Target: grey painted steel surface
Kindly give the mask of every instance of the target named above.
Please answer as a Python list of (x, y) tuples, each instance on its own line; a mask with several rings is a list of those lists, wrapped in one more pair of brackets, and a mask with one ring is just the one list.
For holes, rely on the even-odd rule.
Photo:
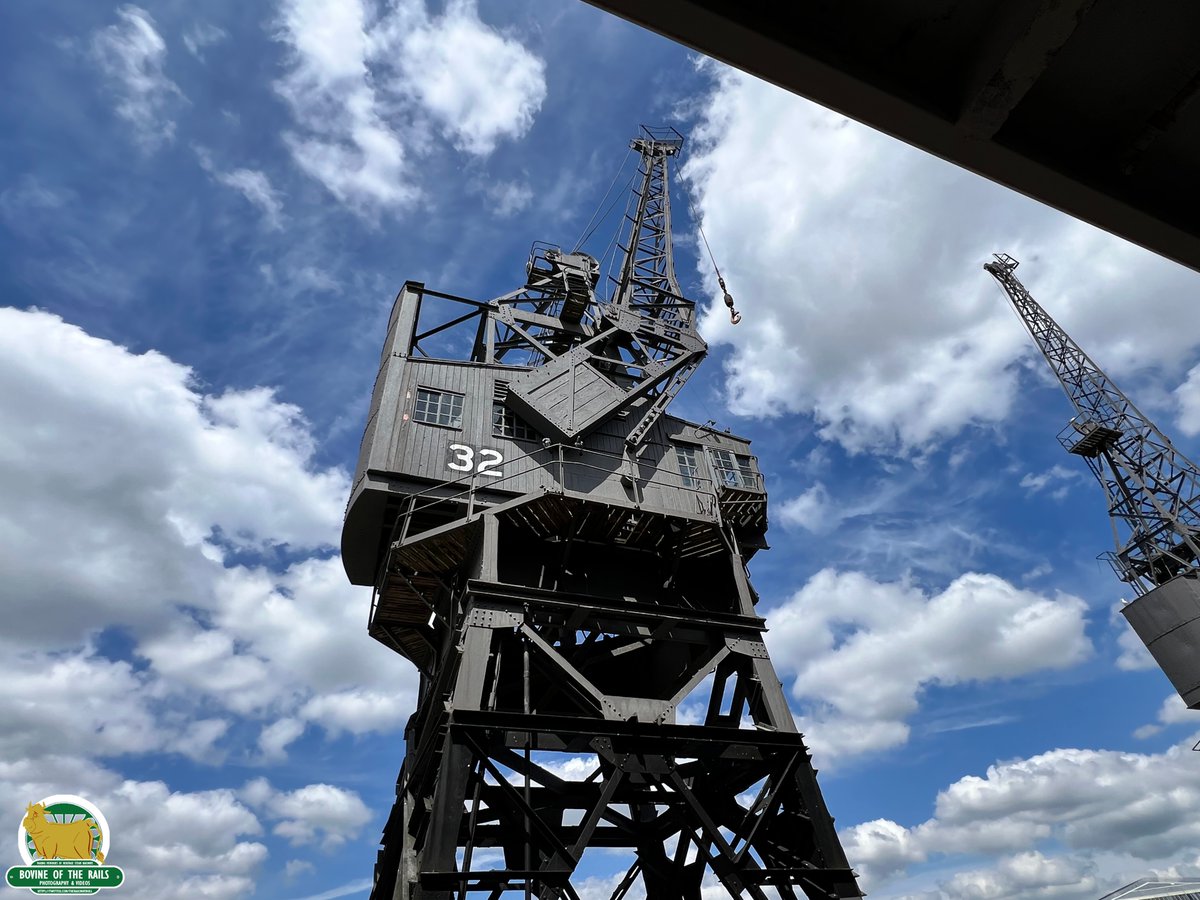
[[(485, 303), (406, 283), (393, 306), (343, 531), (343, 559), (351, 581), (374, 586), (368, 632), (415, 664), (421, 673), (418, 707), (405, 730), (407, 750), (376, 868), (372, 900), (445, 900), (477, 893), (579, 899), (572, 879), (588, 850), (624, 849), (633, 862), (612, 896), (619, 899), (636, 886), (656, 900), (699, 900), (707, 872), (737, 897), (844, 898), (861, 896), (765, 645), (745, 562), (765, 545), (767, 497), (747, 439), (668, 415), (665, 408), (705, 348), (693, 329), (694, 306), (679, 294), (672, 267), (666, 161), (678, 134), (644, 131), (634, 143), (644, 161), (638, 216), (622, 275), (608, 297), (597, 294), (588, 257), (535, 244), (525, 287)], [(607, 383), (600, 414), (579, 427), (538, 432), (550, 419), (537, 390), (515, 399), (513, 385), (565, 360), (578, 361)]]
[(1158, 587), (1123, 607), (1121, 611), (1189, 708), (1200, 709), (1200, 584), (1195, 576), (1180, 576)]
[(600, 7), (1191, 267), (1200, 270), (1200, 207), (1193, 200), (1200, 186), (1200, 5), (1188, 0), (894, 0), (801, 0), (784, 4), (762, 0), (586, 0)]
[[(627, 252), (609, 304), (596, 301), (594, 294), (589, 300), (595, 311), (589, 331), (564, 352), (558, 353), (553, 341), (537, 346), (545, 361), (517, 377), (510, 386), (509, 404), (545, 434), (567, 442), (587, 434), (618, 411), (637, 409), (637, 420), (625, 439), (631, 446), (637, 446), (707, 353), (707, 346), (695, 331), (694, 305), (683, 296), (674, 271), (669, 184), (670, 163), (682, 148), (682, 136), (673, 129), (646, 129), (630, 145), (641, 155), (636, 209), (625, 245)], [(568, 286), (562, 308), (573, 312), (564, 322), (578, 323), (579, 296), (597, 286), (594, 280), (580, 278), (570, 256), (554, 253), (547, 256), (549, 278), (562, 277)], [(530, 275), (538, 271), (536, 254), (529, 267)], [(654, 392), (653, 402), (637, 404)]]
[(1102, 900), (1173, 900), (1200, 900), (1200, 881), (1191, 880), (1185, 881), (1166, 881), (1154, 879), (1145, 879), (1129, 884), (1099, 899)]
[(1061, 328), (1015, 276), (1018, 261), (1002, 253), (983, 267), (997, 280), (1066, 393), (1076, 413), (1058, 438), (1066, 451), (1083, 458), (1105, 492), (1117, 550), (1103, 554), (1117, 575), (1142, 596), (1122, 611), (1190, 708), (1200, 708), (1200, 623), (1197, 619), (1196, 583), (1200, 573), (1200, 469), (1171, 442)]
[[(370, 407), (342, 537), (342, 558), (352, 583), (374, 585), (385, 544), (398, 512), (399, 499), (450, 481), (459, 491), (472, 488), (472, 478), (448, 467), (454, 460), (447, 449), (453, 444), (498, 450), (504, 461), (497, 476), (476, 476), (475, 488), (497, 497), (511, 497), (559, 485), (560, 457), (564, 488), (587, 491), (613, 503), (630, 502), (635, 492), (621, 477), (630, 470), (637, 471), (637, 503), (649, 510), (715, 521), (718, 487), (711, 450), (723, 450), (749, 461), (755, 483), (761, 479), (748, 440), (667, 415), (655, 419), (632, 462), (625, 457), (626, 439), (650, 398), (634, 400), (629, 416), (610, 418), (578, 442), (543, 444), (541, 439), (518, 439), (493, 434), (493, 406), (499, 385), (507, 385), (526, 371), (524, 367), (450, 360), (428, 360), (412, 352), (412, 335), (425, 287), (407, 282), (395, 301)], [(463, 395), (463, 427), (455, 428), (417, 422), (413, 417), (417, 391), (422, 388)], [(701, 469), (693, 485), (684, 483), (673, 448), (682, 444), (699, 448)]]

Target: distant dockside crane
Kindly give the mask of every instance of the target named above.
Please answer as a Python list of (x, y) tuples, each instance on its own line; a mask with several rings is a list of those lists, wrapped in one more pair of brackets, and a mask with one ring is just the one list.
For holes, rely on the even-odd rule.
[(1152, 423), (1031, 296), (1014, 274), (1019, 262), (1004, 253), (983, 266), (1001, 285), (1077, 412), (1058, 439), (1067, 451), (1084, 459), (1104, 490), (1117, 549), (1103, 554), (1119, 578), (1130, 585), (1138, 597), (1123, 607), (1123, 614), (1190, 709), (1200, 709), (1200, 470)]
[(667, 407), (708, 351), (696, 328), (696, 304), (683, 295), (674, 272), (668, 172), (684, 141), (673, 129), (642, 129), (631, 145), (639, 161), (616, 276), (603, 281), (599, 261), (584, 252), (535, 243), (521, 288), (484, 302), (405, 283), (392, 310), (343, 531), (342, 557), (351, 582), (374, 587), (368, 633), (415, 664), (420, 673), (418, 705), (405, 730), (406, 751), (376, 867), (371, 900), (448, 900), (472, 895), (580, 899), (580, 861), (588, 850), (624, 852), (626, 869), (607, 892), (615, 900), (640, 894), (652, 900), (698, 900), (715, 888), (732, 897), (836, 900), (862, 896), (818, 787), (814, 768), (767, 652), (746, 563), (765, 544), (767, 497), (748, 440), (667, 414)]

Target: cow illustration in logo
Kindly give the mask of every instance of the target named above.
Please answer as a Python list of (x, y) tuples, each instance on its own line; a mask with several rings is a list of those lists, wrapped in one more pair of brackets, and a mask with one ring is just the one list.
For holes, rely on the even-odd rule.
[(100, 808), (83, 797), (69, 794), (57, 794), (27, 804), (17, 832), (17, 848), (24, 865), (9, 866), (4, 876), (8, 887), (37, 894), (74, 895), (94, 895), (104, 890), (120, 887), (125, 881), (122, 869), (107, 862), (111, 854), (109, 825)]
[(25, 817), (22, 824), (33, 844), (38, 857), (44, 859), (58, 859), (95, 860), (100, 863), (104, 863), (104, 853), (100, 848), (103, 843), (103, 835), (100, 824), (90, 815), (79, 820), (64, 823), (49, 821), (44, 803), (32, 803), (27, 806)]

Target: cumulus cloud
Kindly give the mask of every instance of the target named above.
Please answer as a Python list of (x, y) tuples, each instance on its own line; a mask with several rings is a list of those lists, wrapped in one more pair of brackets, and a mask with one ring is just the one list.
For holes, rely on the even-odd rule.
[(1177, 424), (1180, 430), (1187, 436), (1194, 436), (1200, 433), (1200, 364), (1188, 371), (1185, 381), (1174, 391), (1174, 397), (1178, 405)]
[[(349, 731), (356, 734), (399, 727), (411, 711), (415, 698), (415, 681), (410, 666), (364, 636), (364, 595), (347, 583), (339, 558), (301, 560), (279, 575), (262, 568), (233, 567), (223, 571), (214, 585), (217, 601), (205, 622), (182, 618), (173, 628), (143, 641), (137, 649), (163, 677), (242, 715), (267, 716), (285, 713), (319, 724), (330, 733)], [(288, 730), (297, 728), (276, 723), (262, 749), (281, 753)]]
[(1099, 895), (1102, 888), (1096, 874), (1094, 864), (1086, 860), (1047, 857), (1038, 851), (1028, 851), (1002, 858), (994, 867), (957, 872), (944, 883), (939, 891), (923, 895), (931, 900), (1006, 900), (1010, 898), (1044, 898), (1048, 900), (1092, 900)]
[(859, 572), (820, 571), (785, 604), (766, 613), (771, 626), (767, 639), (773, 661), (782, 675), (791, 677), (791, 693), (802, 709), (797, 721), (824, 766), (835, 759), (905, 743), (909, 734), (908, 719), (916, 712), (923, 687), (1018, 677), (1036, 672), (1073, 666), (1091, 653), (1091, 645), (1084, 633), (1086, 606), (1082, 600), (1065, 594), (1052, 599), (1018, 588), (993, 575), (966, 574), (932, 595), (907, 582), (881, 583)]
[(1116, 667), (1123, 671), (1143, 671), (1159, 669), (1158, 665), (1149, 651), (1125, 618), (1120, 614), (1119, 609), (1113, 608), (1111, 615), (1111, 623), (1117, 634), (1117, 642), (1120, 652), (1116, 660)]
[(479, 19), (474, 0), (451, 0), (442, 15), (424, 22), (404, 35), (396, 60), (402, 77), (395, 89), (412, 94), (458, 148), (478, 156), (490, 153), (501, 138), (521, 136), (528, 130), (546, 95), (545, 64), (517, 42), (485, 26)]
[(1164, 728), (1175, 725), (1186, 725), (1194, 727), (1200, 725), (1200, 712), (1188, 708), (1178, 694), (1173, 692), (1164, 699), (1157, 713), (1156, 722), (1144, 725), (1135, 730), (1133, 736), (1139, 739), (1145, 739), (1160, 733)]
[(818, 481), (799, 495), (787, 499), (780, 504), (778, 515), (783, 525), (800, 527), (812, 532), (816, 532), (833, 528), (841, 521), (842, 515), (832, 500), (824, 484)]
[(38, 652), (3, 646), (0, 656), (0, 681), (7, 687), (0, 697), (0, 716), (7, 725), (0, 734), (0, 758), (15, 760), (33, 757), (51, 745), (58, 753), (99, 756), (141, 752), (161, 748), (166, 738), (143, 695), (148, 680), (127, 662), (106, 660), (86, 649), (72, 654)]
[(411, 206), (418, 195), (405, 141), (386, 119), (383, 101), (369, 77), (365, 10), (360, 2), (336, 3), (325, 0), (291, 0), (281, 10), (279, 38), (288, 45), (291, 58), (290, 71), (276, 83), (276, 91), (288, 102), (297, 128), (285, 137), (295, 163), (324, 186), (341, 202), (362, 213), (373, 214), (379, 210)]
[(258, 819), (230, 790), (173, 791), (163, 782), (126, 779), (81, 757), (44, 754), (32, 760), (0, 762), (0, 801), (5, 809), (18, 809), (35, 799), (62, 792), (63, 784), (100, 806), (111, 828), (114, 842), (111, 858), (127, 873), (121, 894), (137, 900), (186, 900), (197, 897), (227, 900), (247, 896), (253, 891), (256, 873), (267, 856), (267, 848), (256, 839), (264, 831)]
[[(10, 617), (0, 677), (29, 688), (0, 701), (0, 713), (22, 727), (0, 738), (0, 748), (18, 758), (52, 735), (65, 753), (109, 755), (161, 751), (217, 762), (229, 723), (241, 718), (263, 719), (260, 752), (277, 759), (308, 722), (322, 724), (327, 732), (385, 730), (399, 726), (411, 708), (416, 680), (411, 666), (365, 636), (366, 593), (348, 584), (338, 558), (330, 554), (348, 487), (346, 472), (313, 465), (314, 441), (300, 411), (264, 388), (204, 394), (188, 369), (153, 351), (137, 355), (45, 313), (0, 308), (0, 494), (0, 563), (11, 603), (39, 614)], [(120, 629), (132, 639), (132, 661), (99, 656), (91, 642), (99, 629)], [(277, 569), (226, 560), (276, 548), (317, 554)]]
[(303, 734), (305, 727), (303, 722), (295, 718), (285, 717), (263, 727), (259, 737), (259, 747), (265, 762), (277, 762), (286, 758), (286, 748)]
[[(298, 407), (279, 402), (268, 388), (207, 395), (195, 390), (190, 370), (153, 351), (137, 354), (96, 338), (48, 313), (0, 308), (0, 435), (0, 490), (7, 499), (0, 516), (0, 566), (6, 573), (6, 593), (16, 601), (37, 602), (41, 615), (19, 617), (9, 623), (9, 636), (78, 639), (89, 629), (128, 621), (146, 629), (164, 621), (175, 604), (212, 608), (219, 543), (249, 551), (285, 545), (297, 550), (326, 547), (335, 542), (349, 480), (345, 472), (313, 467), (314, 443)], [(69, 546), (71, 565), (64, 565), (62, 551)]]
[[(967, 868), (950, 876), (936, 891), (910, 895), (930, 898), (1057, 897), (1084, 900), (1098, 895), (1095, 863), (1103, 862), (1105, 871), (1140, 872), (1166, 867), (1165, 860), (1191, 859), (1200, 833), (1193, 811), (1200, 798), (1189, 741), (1158, 755), (1101, 750), (1057, 749), (1029, 758), (994, 764), (983, 776), (965, 776), (938, 794), (932, 818), (910, 828), (885, 819), (864, 823), (842, 831), (842, 842), (852, 863), (863, 870), (876, 891), (913, 865), (940, 857), (943, 868), (957, 857), (969, 861), (983, 854), (1003, 854), (998, 863), (986, 868)], [(902, 881), (891, 888), (897, 895), (903, 888)]]
[(118, 22), (100, 29), (92, 36), (91, 53), (117, 99), (116, 113), (133, 127), (135, 139), (147, 152), (174, 138), (175, 124), (171, 116), (173, 108), (183, 96), (179, 88), (165, 73), (166, 43), (156, 29), (153, 20), (147, 11), (134, 5), (124, 5), (117, 10)]
[(265, 817), (276, 822), (272, 830), (296, 846), (320, 842), (326, 847), (336, 846), (356, 835), (371, 817), (371, 813), (356, 793), (326, 784), (312, 784), (290, 792), (278, 791), (266, 779), (260, 778), (247, 784), (241, 791), (241, 798), (253, 807), (260, 810)]
[(284, 873), (286, 878), (291, 879), (295, 879), (301, 875), (314, 872), (315, 868), (312, 863), (305, 860), (296, 859), (292, 859), (285, 864)]
[[(771, 416), (789, 412), (813, 415), (821, 436), (855, 451), (915, 452), (972, 424), (997, 423), (1010, 413), (1019, 381), (1020, 361), (1033, 346), (992, 280), (979, 267), (996, 251), (1010, 252), (1025, 262), (1018, 274), (1051, 312), (1113, 375), (1137, 372), (1148, 364), (1142, 347), (1155, 346), (1155, 364), (1169, 371), (1189, 362), (1200, 339), (1200, 330), (1173, 325), (1187, 318), (1200, 284), (1191, 272), (749, 76), (713, 67), (714, 88), (704, 103), (691, 158), (685, 167), (708, 239), (746, 318), (735, 329), (715, 299), (702, 322), (706, 338), (732, 347), (726, 370), (727, 403), (742, 414)], [(713, 297), (719, 296), (712, 273), (703, 273)], [(1138, 299), (1138, 314), (1130, 314), (1132, 295)]]
[(480, 20), (473, 2), (454, 0), (440, 15), (430, 16), (422, 0), (394, 0), (379, 11), (363, 0), (288, 0), (280, 13), (277, 36), (289, 49), (289, 68), (275, 88), (290, 108), (297, 127), (285, 137), (296, 164), (347, 206), (367, 216), (411, 206), (420, 195), (412, 159), (429, 149), (434, 131), (440, 133), (458, 149), (476, 155), (488, 155), (502, 139), (519, 137), (528, 130), (545, 96), (544, 64), (519, 43), (494, 31)]

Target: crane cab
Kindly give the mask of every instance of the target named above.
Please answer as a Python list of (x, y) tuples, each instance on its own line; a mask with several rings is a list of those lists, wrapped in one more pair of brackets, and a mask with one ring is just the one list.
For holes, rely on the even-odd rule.
[[(475, 512), (539, 492), (588, 495), (623, 511), (682, 520), (685, 531), (697, 524), (695, 552), (715, 551), (720, 542), (712, 526), (726, 521), (736, 529), (747, 555), (765, 546), (766, 495), (758, 462), (745, 438), (669, 415), (658, 416), (635, 452), (626, 441), (652, 399), (643, 397), (573, 442), (557, 440), (539, 431), (513, 406), (508, 385), (531, 368), (487, 359), (487, 352), (473, 353), (469, 339), (455, 344), (454, 329), (467, 336), (490, 327), (491, 306), (429, 290), (422, 284), (408, 281), (398, 295), (390, 317), (342, 534), (342, 559), (353, 584), (374, 585), (388, 547), (399, 538), (398, 523), (410, 530), (430, 529), (471, 516)], [(451, 308), (464, 305), (474, 309), (483, 322), (464, 321), (438, 332), (444, 323), (459, 318)], [(431, 357), (431, 337), (439, 338), (442, 353), (461, 346), (463, 359)]]

